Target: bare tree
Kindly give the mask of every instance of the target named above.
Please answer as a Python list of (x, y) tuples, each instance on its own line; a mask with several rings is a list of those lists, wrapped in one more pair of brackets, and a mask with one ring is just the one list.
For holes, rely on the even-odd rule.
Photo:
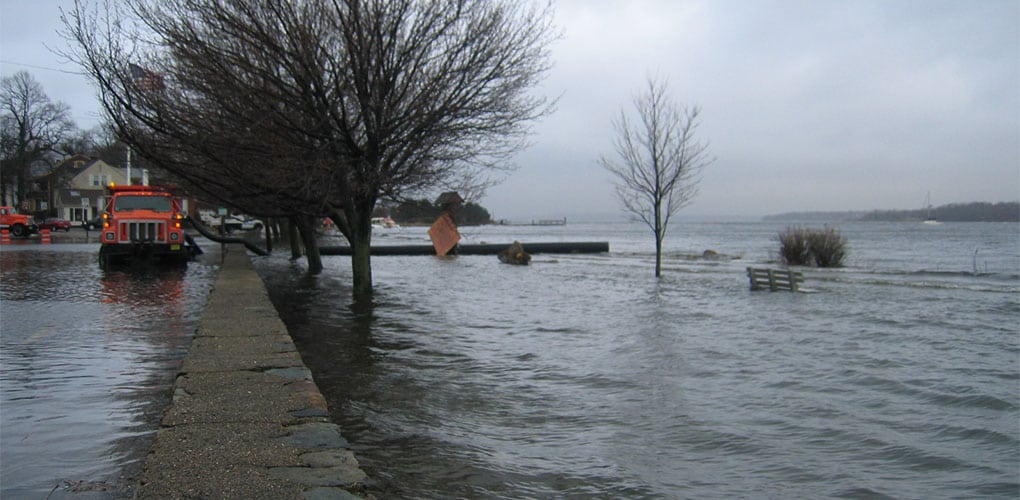
[(613, 141), (615, 156), (600, 156), (599, 163), (616, 177), (616, 192), (625, 210), (652, 229), (655, 239), (656, 258), (655, 277), (661, 276), (662, 244), (672, 216), (691, 201), (697, 192), (700, 171), (714, 160), (708, 156), (707, 143), (696, 141), (695, 133), (699, 124), (700, 107), (682, 107), (668, 95), (668, 82), (663, 79), (648, 78), (646, 91), (633, 99), (633, 119), (625, 110), (621, 110), (619, 117), (613, 121), (615, 136)]
[(76, 128), (69, 117), (70, 109), (66, 103), (50, 101), (42, 87), (28, 72), (20, 71), (11, 76), (3, 77), (0, 81), (0, 154), (0, 200), (8, 201), (8, 186), (13, 186), (15, 204), (20, 203), (26, 194), (31, 178), (32, 165), (44, 160), (47, 155)]
[(70, 36), (80, 49), (75, 56), (99, 84), (101, 97), (121, 136), (141, 154), (209, 196), (258, 215), (331, 216), (352, 247), (353, 282), (356, 295), (371, 292), (371, 215), (378, 200), (447, 184), (485, 179), (485, 173), (508, 167), (508, 161), (524, 143), (530, 121), (550, 111), (549, 103), (529, 92), (548, 69), (548, 46), (554, 38), (549, 11), (518, 0), (454, 0), (441, 2), (418, 0), (128, 0), (131, 16), (141, 27), (135, 32), (126, 32), (125, 12), (103, 16), (80, 5), (66, 18)]

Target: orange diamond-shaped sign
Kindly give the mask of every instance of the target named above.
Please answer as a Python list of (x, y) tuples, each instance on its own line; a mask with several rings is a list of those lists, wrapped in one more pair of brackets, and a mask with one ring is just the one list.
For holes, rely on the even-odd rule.
[(449, 213), (443, 213), (433, 224), (428, 231), (437, 255), (444, 256), (457, 245), (461, 237), (453, 220)]

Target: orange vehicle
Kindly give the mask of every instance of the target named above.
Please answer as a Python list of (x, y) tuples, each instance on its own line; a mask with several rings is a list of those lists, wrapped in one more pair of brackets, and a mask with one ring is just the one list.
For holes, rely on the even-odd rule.
[(184, 216), (179, 199), (175, 197), (166, 189), (160, 187), (135, 185), (119, 186), (110, 185), (107, 190), (111, 197), (102, 216), (100, 262), (105, 266), (117, 259), (155, 259), (163, 261), (184, 262), (198, 251), (183, 229)]
[(38, 232), (38, 227), (35, 222), (33, 216), (29, 215), (19, 214), (15, 208), (10, 206), (0, 206), (0, 229), (8, 229), (13, 237), (28, 237), (30, 234)]

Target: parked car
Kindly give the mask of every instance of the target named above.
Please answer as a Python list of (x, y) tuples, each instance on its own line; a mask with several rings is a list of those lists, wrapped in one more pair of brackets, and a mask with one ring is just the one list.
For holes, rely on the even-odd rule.
[(87, 221), (82, 221), (82, 226), (88, 230), (100, 230), (103, 226), (103, 222), (101, 216), (97, 216)]
[(263, 227), (261, 221), (245, 216), (235, 215), (225, 219), (225, 228), (227, 232), (231, 232), (239, 230), (243, 231), (258, 230)]
[(66, 232), (70, 231), (72, 225), (71, 221), (58, 218), (46, 218), (39, 226), (40, 231), (44, 229), (48, 229), (52, 231), (62, 230)]
[(230, 233), (238, 231), (260, 230), (263, 226), (261, 221), (244, 215), (217, 216), (202, 214), (202, 220), (207, 226), (214, 229), (220, 229), (222, 225), (222, 232)]

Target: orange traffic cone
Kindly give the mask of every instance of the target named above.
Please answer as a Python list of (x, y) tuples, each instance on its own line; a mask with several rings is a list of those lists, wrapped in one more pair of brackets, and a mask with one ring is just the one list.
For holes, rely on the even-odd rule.
[(10, 237), (10, 233), (8, 229), (3, 229), (0, 233), (0, 245), (9, 245), (11, 242)]
[(42, 229), (41, 232), (41, 243), (44, 244), (48, 244), (52, 243), (51, 236), (51, 231), (48, 229)]

